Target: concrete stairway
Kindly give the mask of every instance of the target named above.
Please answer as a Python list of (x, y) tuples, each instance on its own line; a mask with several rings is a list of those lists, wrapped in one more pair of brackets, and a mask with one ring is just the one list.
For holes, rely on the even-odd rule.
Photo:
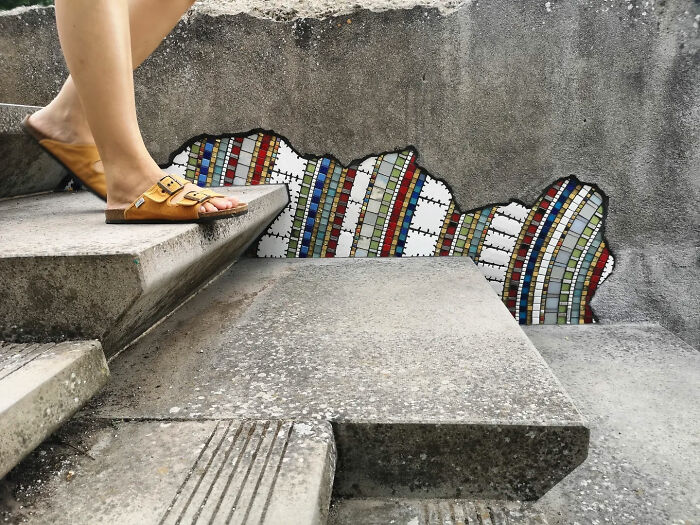
[(57, 344), (24, 344), (0, 343), (0, 478), (64, 422), (106, 383), (109, 374), (99, 341), (83, 341)]
[[(526, 330), (590, 422), (592, 435), (590, 455), (586, 462), (536, 502), (492, 501), (423, 498), (419, 493), (409, 498), (364, 497), (335, 499), (328, 520), (331, 525), (380, 525), (533, 524), (567, 525), (573, 523), (696, 523), (698, 516), (700, 485), (696, 473), (700, 467), (696, 439), (699, 431), (700, 353), (657, 325), (606, 325), (530, 327)], [(105, 503), (110, 501), (145, 517), (138, 523), (158, 523), (156, 509), (165, 509), (172, 503), (172, 485), (183, 486), (183, 471), (189, 472), (217, 424), (217, 420), (197, 420), (181, 406), (160, 421), (124, 421), (93, 417), (103, 400), (98, 399), (90, 409), (61, 430), (0, 483), (0, 522), (49, 523), (48, 517), (61, 518), (56, 509), (65, 509), (76, 522), (98, 521), (97, 511), (105, 513), (114, 524), (115, 508), (106, 510)], [(155, 348), (159, 337), (174, 333), (193, 342), (201, 336), (191, 333), (195, 324), (184, 322), (180, 311), (135, 345), (140, 358), (126, 361), (127, 352), (113, 362), (117, 382), (141, 366), (162, 371), (160, 387), (153, 392), (174, 389), (186, 373), (198, 376), (192, 387), (202, 397), (215, 387), (206, 379), (211, 349), (186, 349), (186, 343), (173, 350)], [(245, 310), (257, 294), (271, 284), (269, 271), (259, 283), (222, 284), (193, 300), (190, 312), (206, 331), (219, 330), (234, 316)], [(307, 494), (320, 494), (313, 488), (329, 478), (319, 474), (318, 462), (307, 463)], [(217, 463), (207, 468), (192, 470), (207, 488)], [(225, 438), (221, 447), (234, 458), (238, 449)], [(294, 424), (307, 426), (300, 433), (311, 436), (316, 428), (308, 421)], [(185, 354), (169, 368), (165, 365), (184, 350)], [(237, 432), (237, 419), (222, 420)], [(125, 392), (120, 401), (127, 406), (133, 397)], [(183, 442), (196, 443), (193, 449), (182, 448)], [(122, 470), (118, 460), (129, 456)], [(77, 506), (67, 509), (66, 498)], [(202, 315), (219, 311), (220, 317)], [(291, 512), (280, 523), (290, 522)], [(115, 478), (125, 481), (116, 487)], [(220, 478), (231, 471), (221, 470)]]
[[(87, 192), (37, 194), (0, 199), (0, 216), (3, 222), (0, 247), (0, 273), (6, 277), (0, 307), (0, 347), (0, 473), (1, 477), (95, 394), (108, 378), (106, 359), (113, 356), (230, 265), (259, 235), (286, 204), (287, 194), (284, 186), (271, 186), (230, 190), (249, 202), (248, 214), (209, 225), (150, 225), (112, 226), (104, 224), (103, 203)], [(62, 174), (51, 170), (41, 171), (46, 177), (35, 179), (32, 171), (47, 168), (37, 155), (39, 166), (27, 167), (26, 180), (2, 172), (9, 194), (48, 190)], [(34, 154), (16, 128), (16, 122), (28, 108), (6, 105), (0, 112), (2, 148), (18, 143), (25, 155)]]
[[(470, 259), (423, 259), (247, 260), (239, 262), (185, 305), (111, 361), (113, 380), (60, 438), (82, 450), (62, 471), (41, 478), (42, 496), (15, 515), (30, 522), (87, 523), (108, 516), (107, 522), (139, 519), (139, 523), (322, 523), (328, 508), (331, 480), (336, 497), (402, 498), (537, 499), (586, 458), (589, 432), (571, 400)], [(11, 476), (19, 477), (36, 469), (30, 460)], [(491, 510), (515, 509), (517, 504), (501, 503)]]
[(114, 380), (90, 411), (90, 417), (113, 419), (213, 418), (218, 419), (310, 419), (332, 421), (339, 456), (334, 489), (338, 496), (473, 497), (493, 499), (537, 499), (586, 458), (589, 431), (567, 394), (470, 259), (421, 258), (409, 259), (244, 260), (235, 265), (214, 284), (112, 362)]

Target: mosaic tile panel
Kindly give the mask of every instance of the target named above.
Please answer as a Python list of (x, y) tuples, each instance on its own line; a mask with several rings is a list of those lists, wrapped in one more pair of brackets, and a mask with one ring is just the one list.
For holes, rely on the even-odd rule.
[(330, 157), (306, 157), (297, 153), (285, 139), (268, 133), (259, 132), (245, 135), (200, 136), (174, 154), (166, 170), (183, 176), (201, 186), (218, 186), (283, 183), (289, 188), (290, 202), (258, 242), (257, 252), (260, 257), (343, 257), (464, 256), (472, 258), (520, 324), (574, 324), (595, 322), (590, 302), (597, 288), (612, 272), (614, 260), (604, 240), (605, 196), (597, 187), (572, 177), (557, 180), (529, 207), (517, 202), (491, 205), (464, 213), (458, 209), (449, 189), (443, 182), (431, 176), (417, 164), (416, 152), (412, 149), (369, 157), (345, 167)]

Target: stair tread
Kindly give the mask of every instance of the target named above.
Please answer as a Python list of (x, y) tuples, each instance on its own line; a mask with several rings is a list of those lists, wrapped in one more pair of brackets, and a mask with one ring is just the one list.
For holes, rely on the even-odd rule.
[(116, 353), (232, 263), (272, 221), (287, 202), (287, 191), (283, 184), (237, 188), (221, 188), (222, 192), (235, 194), (249, 203), (249, 213), (208, 225), (186, 224), (109, 225), (104, 222), (103, 203), (87, 192), (36, 195), (0, 201), (0, 211), (4, 224), (3, 242), (0, 248), (0, 273), (13, 276), (4, 287), (4, 301), (0, 302), (0, 339), (23, 342), (99, 338), (108, 357)]
[[(111, 225), (105, 223), (104, 203), (87, 192), (65, 192), (24, 197), (0, 201), (0, 214), (6, 223), (6, 229), (3, 233), (3, 247), (0, 253), (0, 258), (19, 257), (23, 258), (92, 255), (136, 255), (146, 250), (177, 241), (190, 233), (204, 231), (204, 227), (198, 224), (187, 224)], [(255, 206), (260, 200), (273, 193), (283, 191), (283, 186), (277, 185), (216, 188), (223, 193), (230, 193)]]
[(6, 473), (54, 430), (88, 401), (107, 382), (108, 372), (106, 362), (99, 343), (95, 341), (80, 341), (55, 344), (0, 344), (0, 478)]
[[(115, 379), (90, 412), (104, 418), (168, 417), (175, 408), (182, 417), (315, 418), (333, 422), (344, 463), (336, 488), (353, 492), (354, 481), (372, 491), (409, 490), (407, 479), (419, 489), (446, 497), (460, 490), (486, 495), (532, 496), (559, 480), (586, 456), (588, 431), (576, 407), (475, 265), (467, 258), (242, 260), (215, 283), (111, 363)], [(371, 476), (377, 470), (386, 470), (384, 483)], [(540, 478), (526, 474), (537, 464)], [(162, 377), (169, 377), (169, 388), (162, 388)], [(453, 469), (468, 466), (469, 474)], [(423, 461), (403, 461), (408, 455)], [(351, 476), (366, 476), (361, 483)]]
[[(173, 404), (185, 407), (189, 403), (208, 407), (218, 404), (213, 414), (225, 417), (322, 417), (337, 421), (551, 425), (584, 424), (581, 415), (532, 344), (470, 259), (448, 258), (385, 259), (242, 260), (168, 322), (169, 354), (204, 351), (198, 363), (212, 366), (196, 376), (189, 373), (179, 376), (171, 389), (155, 397), (153, 369), (143, 367), (111, 385), (98, 412), (104, 417), (165, 417)], [(235, 316), (226, 317), (225, 297), (236, 307), (242, 280), (265, 288)], [(223, 324), (218, 332), (200, 331), (181, 343), (179, 336), (216, 314)], [(149, 352), (151, 342), (118, 358), (124, 368), (143, 359), (140, 349)], [(122, 407), (118, 399), (138, 385), (142, 387), (130, 407)], [(157, 362), (176, 374), (180, 363)], [(219, 404), (220, 392), (225, 392), (229, 405)], [(165, 334), (157, 331), (149, 341), (154, 342)], [(209, 387), (199, 392), (200, 381), (208, 381)], [(274, 404), (263, 393), (275, 394)], [(218, 306), (216, 313), (208, 308), (212, 302)]]
[(552, 523), (695, 523), (700, 521), (700, 454), (696, 453), (700, 426), (700, 352), (658, 324), (624, 323), (570, 326), (529, 326), (525, 331), (570, 393), (583, 413), (591, 423), (591, 444), (587, 460), (537, 502), (537, 508), (545, 512)]
[(325, 523), (331, 492), (335, 454), (331, 426), (322, 422), (269, 420), (265, 421), (238, 420), (91, 422), (75, 428), (62, 440), (79, 443), (82, 455), (74, 455), (56, 472), (43, 479), (38, 489), (39, 496), (10, 516), (28, 523), (84, 524), (107, 523), (173, 524), (178, 523), (239, 523), (307, 525)]
[(50, 344), (18, 344), (8, 343), (0, 346), (0, 380), (25, 366), (38, 357), (44, 352), (56, 345)]

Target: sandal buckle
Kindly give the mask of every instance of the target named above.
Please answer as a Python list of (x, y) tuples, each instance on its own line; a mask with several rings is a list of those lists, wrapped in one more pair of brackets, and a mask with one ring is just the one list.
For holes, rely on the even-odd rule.
[[(157, 184), (162, 191), (169, 195), (173, 195), (173, 194), (178, 192), (183, 186), (180, 182), (170, 176), (166, 176), (159, 180)], [(169, 186), (173, 183), (176, 185), (176, 188), (171, 190)], [(166, 181), (166, 184), (163, 182)]]
[(186, 199), (198, 202), (205, 202), (203, 201), (208, 200), (209, 196), (205, 193), (193, 190), (194, 191), (187, 192), (184, 197)]

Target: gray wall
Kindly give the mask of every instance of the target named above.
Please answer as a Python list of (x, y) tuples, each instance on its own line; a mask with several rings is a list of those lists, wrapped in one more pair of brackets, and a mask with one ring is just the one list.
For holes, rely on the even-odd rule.
[[(285, 136), (303, 153), (331, 153), (345, 162), (372, 153), (413, 145), (419, 150), (421, 165), (450, 184), (462, 210), (516, 198), (529, 204), (554, 179), (570, 174), (597, 185), (610, 197), (606, 236), (618, 263), (612, 277), (600, 288), (592, 305), (601, 320), (659, 320), (694, 346), (700, 346), (698, 246), (698, 199), (700, 195), (700, 64), (698, 27), (699, 4), (690, 0), (636, 0), (637, 7), (623, 0), (552, 1), (549, 13), (543, 0), (478, 0), (447, 14), (423, 8), (382, 12), (359, 11), (339, 18), (272, 21), (241, 15), (210, 16), (199, 10), (192, 13), (136, 73), (140, 118), (148, 146), (161, 163), (171, 151), (197, 133), (238, 132), (262, 126)], [(58, 89), (65, 73), (50, 8), (0, 16), (0, 102), (45, 105)]]

